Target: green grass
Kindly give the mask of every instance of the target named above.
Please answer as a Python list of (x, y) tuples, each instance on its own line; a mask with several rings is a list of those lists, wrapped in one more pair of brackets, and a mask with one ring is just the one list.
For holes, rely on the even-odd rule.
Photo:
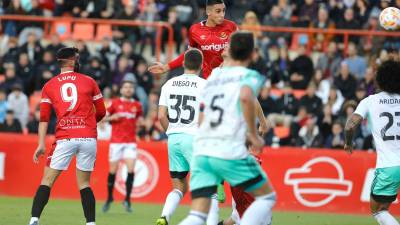
[[(376, 225), (377, 223), (370, 216), (359, 216), (336, 214), (322, 214), (295, 212), (274, 212), (273, 225)], [(100, 212), (103, 201), (97, 204), (97, 225), (154, 225), (155, 220), (157, 219), (162, 209), (162, 205), (148, 204), (134, 204), (134, 212), (131, 214), (125, 213), (121, 204), (117, 202), (112, 207), (110, 211), (106, 214)], [(85, 223), (81, 206), (80, 201), (62, 200), (53, 200), (51, 199), (44, 212), (41, 219), (41, 225), (84, 225)], [(0, 225), (23, 225), (29, 222), (32, 199), (24, 198), (0, 197)], [(189, 209), (187, 206), (181, 206), (177, 211), (173, 218), (172, 225), (177, 224), (181, 219), (185, 217)], [(220, 214), (221, 218), (227, 217), (230, 213), (230, 208), (222, 208)]]

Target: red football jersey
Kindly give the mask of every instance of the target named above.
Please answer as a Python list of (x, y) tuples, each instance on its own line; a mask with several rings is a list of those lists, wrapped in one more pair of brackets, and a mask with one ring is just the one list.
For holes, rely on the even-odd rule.
[(56, 131), (55, 135), (57, 140), (71, 138), (97, 138), (97, 129), (96, 114), (94, 104), (95, 101), (103, 101), (103, 98), (98, 86), (94, 80), (88, 76), (71, 71), (59, 74), (47, 82), (42, 89), (42, 95), (41, 104), (51, 104), (56, 113), (57, 119)]
[(115, 121), (111, 121), (112, 128), (111, 143), (129, 143), (136, 142), (136, 133), (137, 121), (142, 115), (142, 107), (140, 102), (133, 100), (125, 100), (121, 98), (113, 99), (111, 104), (107, 110), (110, 116), (115, 114), (119, 115), (119, 119)]
[[(200, 49), (203, 53), (204, 59), (202, 70), (203, 68), (203, 76), (206, 80), (211, 73), (213, 69), (221, 65), (223, 59), (221, 55), (223, 51), (229, 44), (230, 37), (232, 33), (238, 30), (237, 25), (233, 22), (229, 20), (225, 20), (222, 24), (214, 27), (210, 27), (206, 26), (206, 21), (199, 22), (191, 26), (188, 34), (189, 38), (189, 46), (191, 47)], [(177, 62), (175, 61), (169, 64), (172, 69), (176, 68)], [(176, 60), (183, 60), (183, 56)], [(179, 66), (182, 64), (181, 61)]]

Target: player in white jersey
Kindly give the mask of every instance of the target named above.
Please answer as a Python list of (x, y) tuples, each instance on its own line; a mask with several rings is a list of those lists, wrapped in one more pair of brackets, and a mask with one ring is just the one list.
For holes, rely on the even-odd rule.
[(391, 204), (396, 198), (400, 185), (400, 90), (400, 62), (390, 60), (381, 64), (378, 69), (376, 79), (378, 85), (382, 92), (369, 96), (361, 101), (354, 113), (349, 119), (346, 124), (345, 133), (345, 150), (351, 153), (353, 149), (353, 145), (352, 141), (354, 132), (363, 119), (367, 119), (372, 124), (371, 129), (377, 152), (377, 159), (375, 177), (371, 189), (371, 194), (370, 207), (374, 217), (380, 225), (400, 225), (388, 211)]
[(223, 68), (214, 69), (206, 84), (201, 95), (205, 110), (200, 119), (200, 127), (194, 142), (194, 156), (192, 162), (190, 185), (192, 196), (192, 209), (187, 217), (179, 225), (202, 225), (206, 220), (210, 205), (210, 197), (216, 190), (218, 184), (223, 180), (227, 181), (232, 186), (242, 188), (257, 198), (246, 211), (242, 219), (242, 225), (248, 225), (261, 224), (272, 219), (271, 209), (275, 203), (275, 193), (267, 180), (266, 175), (254, 158), (248, 151), (245, 144), (246, 136), (254, 151), (260, 152), (264, 144), (261, 137), (257, 135), (256, 120), (255, 99), (264, 79), (255, 71), (246, 68), (251, 60), (251, 56), (254, 50), (254, 38), (251, 32), (236, 32), (231, 37), (230, 48), (229, 48), (231, 59)]
[(193, 146), (193, 137), (197, 134), (200, 104), (200, 92), (204, 86), (206, 81), (198, 76), (200, 72), (203, 60), (203, 56), (200, 50), (196, 49), (191, 49), (186, 52), (184, 56), (184, 74), (169, 80), (163, 85), (159, 102), (159, 119), (168, 136), (168, 147), (169, 169), (173, 185), (173, 190), (168, 194), (161, 216), (156, 222), (157, 225), (165, 225), (169, 223), (171, 217), (187, 190), (187, 185), (186, 177), (190, 169), (190, 164), (192, 156)]

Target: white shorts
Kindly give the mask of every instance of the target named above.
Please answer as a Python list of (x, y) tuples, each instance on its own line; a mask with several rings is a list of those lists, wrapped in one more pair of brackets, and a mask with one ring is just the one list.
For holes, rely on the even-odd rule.
[(96, 158), (97, 142), (95, 138), (73, 138), (71, 139), (66, 139), (58, 140), (54, 143), (51, 151), (47, 159), (47, 166), (53, 169), (60, 170), (67, 170), (72, 159), (75, 154), (76, 156), (76, 168), (82, 171), (93, 171)]
[(122, 159), (136, 159), (137, 157), (137, 147), (136, 143), (110, 143), (109, 152), (109, 161), (112, 162), (116, 162)]

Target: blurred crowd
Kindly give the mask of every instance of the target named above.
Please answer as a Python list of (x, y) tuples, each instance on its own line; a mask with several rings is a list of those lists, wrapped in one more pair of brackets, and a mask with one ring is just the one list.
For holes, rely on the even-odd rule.
[[(263, 25), (285, 27), (308, 27), (328, 29), (381, 30), (378, 19), (381, 10), (389, 6), (396, 6), (400, 8), (400, 1), (361, 0), (226, 0), (227, 9), (226, 16), (254, 33), (258, 49), (253, 56), (251, 68), (255, 69), (268, 78), (259, 98), (265, 114), (273, 126), (266, 139), (268, 145), (277, 146), (287, 145), (291, 146), (310, 147), (342, 148), (344, 144), (343, 126), (346, 120), (355, 109), (360, 100), (377, 91), (374, 81), (375, 72), (378, 65), (389, 57), (398, 57), (400, 44), (399, 38), (374, 36), (349, 36), (347, 46), (343, 35), (321, 34), (293, 34), (286, 32), (264, 32), (257, 28)], [(36, 133), (39, 116), (38, 101), (41, 89), (46, 82), (60, 71), (55, 59), (55, 52), (66, 44), (56, 33), (44, 39), (44, 24), (37, 22), (1, 21), (0, 30), (4, 41), (0, 45), (0, 131), (13, 132)], [(80, 50), (81, 72), (92, 76), (100, 87), (107, 101), (118, 95), (118, 86), (123, 79), (130, 79), (136, 83), (136, 97), (142, 104), (146, 114), (145, 122), (140, 125), (139, 136), (147, 140), (161, 140), (166, 138), (157, 120), (157, 106), (160, 86), (151, 74), (147, 73), (148, 59), (155, 54), (155, 38), (156, 30), (151, 27), (136, 27), (114, 26), (112, 35), (97, 42), (85, 42), (77, 39), (72, 43)], [(5, 0), (0, 3), (0, 14), (51, 16), (67, 16), (85, 18), (122, 19), (151, 21), (167, 21), (173, 26), (176, 54), (183, 52), (186, 41), (183, 31), (192, 24), (204, 18), (205, 0), (78, 0), (74, 1), (58, 0)], [(357, 149), (373, 149), (371, 134), (366, 120), (358, 131), (356, 137)], [(99, 126), (99, 137), (106, 139), (110, 136), (110, 125), (102, 122)], [(150, 49), (149, 57), (144, 57), (146, 46)], [(166, 32), (163, 39), (163, 51), (165, 50)], [(180, 72), (173, 71), (169, 77)]]

